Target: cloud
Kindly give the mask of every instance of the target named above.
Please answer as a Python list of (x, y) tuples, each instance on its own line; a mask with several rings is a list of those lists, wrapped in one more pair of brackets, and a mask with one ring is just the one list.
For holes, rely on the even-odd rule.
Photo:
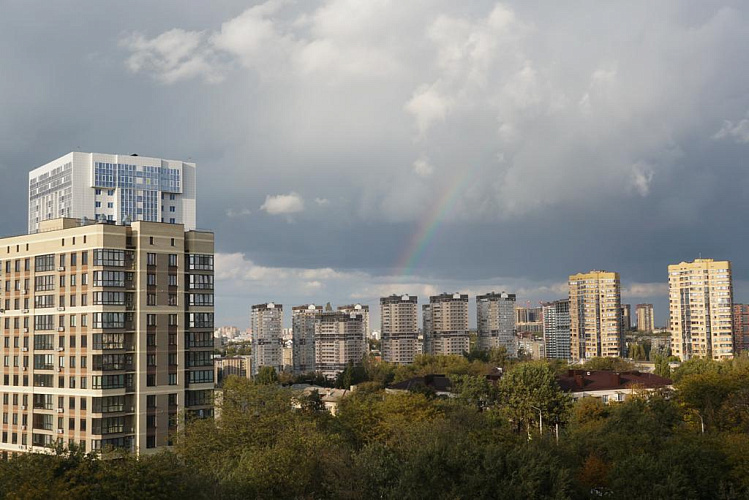
[(156, 79), (165, 84), (172, 84), (182, 80), (201, 77), (208, 83), (220, 83), (223, 79), (223, 71), (217, 63), (214, 52), (208, 47), (204, 43), (206, 37), (204, 32), (187, 31), (180, 29), (171, 29), (149, 40), (140, 33), (134, 33), (120, 40), (120, 46), (131, 52), (125, 63), (129, 71), (133, 73), (151, 73)]
[(651, 166), (642, 163), (638, 163), (632, 166), (632, 173), (631, 182), (633, 187), (640, 196), (644, 197), (648, 195), (650, 191), (650, 185), (652, 181), (654, 173)]
[(260, 209), (265, 211), (269, 214), (273, 215), (282, 214), (292, 214), (304, 211), (304, 201), (302, 197), (294, 192), (288, 193), (290, 194), (272, 196), (270, 195), (266, 196), (265, 202), (261, 205)]
[(622, 296), (638, 298), (643, 298), (666, 297), (668, 294), (668, 284), (665, 282), (661, 282), (657, 283), (632, 283), (622, 288)]
[(251, 210), (244, 208), (238, 209), (230, 208), (226, 210), (226, 216), (230, 218), (233, 218), (247, 216), (252, 214)]
[(316, 197), (314, 200), (315, 203), (319, 206), (325, 206), (330, 204), (330, 201), (326, 198), (322, 198)]
[(728, 120), (724, 120), (723, 124), (720, 130), (712, 136), (715, 139), (731, 139), (735, 142), (741, 144), (749, 144), (749, 118), (744, 118), (737, 122), (735, 122)]
[(426, 157), (422, 156), (413, 163), (413, 169), (416, 174), (421, 177), (425, 178), (431, 176), (434, 172), (434, 168)]

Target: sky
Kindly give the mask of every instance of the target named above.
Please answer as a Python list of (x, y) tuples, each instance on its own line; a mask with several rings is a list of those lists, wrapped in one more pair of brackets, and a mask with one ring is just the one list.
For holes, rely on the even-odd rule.
[(749, 301), (749, 234), (740, 221), (749, 208), (749, 3), (708, 1), (606, 2), (391, 0), (146, 1), (110, 2), (0, 0), (0, 235), (25, 232), (27, 171), (74, 150), (141, 155), (193, 161), (198, 165), (198, 226), (216, 232), (216, 323), (249, 326), (249, 305), (269, 301), (290, 305), (359, 302), (372, 305), (376, 329), (378, 297), (395, 293), (418, 294), (420, 303), (439, 292), (509, 291), (523, 304), (565, 297), (568, 275), (597, 268), (620, 272), (624, 303), (654, 302), (657, 325), (667, 318), (667, 265), (703, 256), (733, 262), (735, 302)]

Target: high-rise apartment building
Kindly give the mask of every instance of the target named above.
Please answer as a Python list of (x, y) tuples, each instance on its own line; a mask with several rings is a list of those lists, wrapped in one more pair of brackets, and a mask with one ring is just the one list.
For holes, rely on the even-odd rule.
[(78, 444), (87, 451), (112, 446), (144, 453), (169, 444), (176, 429), (177, 415), (183, 410), (205, 416), (212, 416), (214, 301), (214, 236), (210, 232), (185, 231), (183, 226), (136, 221), (128, 226), (98, 223), (83, 225), (76, 219), (58, 219), (40, 222), (38, 233), (0, 239), (0, 315), (3, 330), (2, 409), (4, 416), (0, 441), (0, 451), (13, 452), (40, 450), (57, 442)]
[(734, 304), (733, 309), (734, 348), (735, 354), (749, 351), (749, 304)]
[(252, 347), (252, 372), (253, 376), (257, 375), (261, 367), (266, 366), (273, 367), (277, 373), (281, 372), (283, 367), (282, 344), (282, 331), (283, 309), (282, 305), (271, 303), (253, 305), (251, 309)]
[(316, 325), (319, 316), (322, 312), (322, 306), (317, 306), (313, 304), (292, 307), (293, 363), (293, 372), (296, 374), (302, 374), (316, 371), (315, 362), (315, 337)]
[(515, 308), (516, 298), (515, 294), (490, 292), (476, 297), (477, 313), (477, 341), (479, 350), (487, 350), (499, 347), (505, 347), (510, 356), (516, 356), (518, 346), (515, 334)]
[(621, 316), (622, 332), (626, 332), (630, 331), (632, 327), (631, 316), (631, 304), (622, 304), (621, 309)]
[(595, 270), (588, 273), (575, 274), (569, 277), (569, 298), (571, 349), (571, 361), (578, 361), (600, 356), (607, 357), (621, 356), (624, 341), (621, 326), (620, 280), (619, 273)]
[(361, 362), (367, 351), (367, 343), (365, 331), (365, 317), (363, 313), (335, 311), (323, 312), (318, 315), (315, 328), (315, 365), (316, 371), (320, 372), (327, 378), (334, 378), (345, 369), (349, 362), (356, 364)]
[(637, 331), (642, 332), (651, 332), (655, 330), (653, 307), (653, 304), (636, 304), (637, 327)]
[(362, 317), (365, 336), (369, 336), (370, 332), (369, 310), (369, 306), (360, 304), (351, 304), (337, 307), (338, 312), (342, 312), (348, 314), (354, 314), (361, 315)]
[(545, 354), (547, 358), (570, 360), (571, 356), (570, 308), (570, 303), (569, 299), (562, 299), (556, 301), (543, 304), (543, 314), (544, 332)]
[(468, 295), (458, 293), (452, 294), (444, 293), (439, 295), (430, 297), (430, 304), (422, 306), (424, 331), (424, 349), (426, 353), (437, 355), (461, 354), (470, 350), (470, 340), (468, 326)]
[(384, 361), (397, 364), (409, 364), (413, 362), (416, 355), (420, 353), (418, 342), (418, 300), (416, 296), (406, 294), (404, 295), (394, 295), (380, 298), (381, 322), (381, 333), (382, 356)]
[(196, 229), (196, 167), (194, 163), (132, 155), (125, 155), (72, 152), (33, 170), (29, 174), (28, 233), (38, 232), (40, 222), (61, 217), (113, 221), (120, 224), (127, 221), (143, 221), (182, 224), (186, 230)]
[(543, 331), (542, 307), (530, 307), (530, 305), (524, 306), (516, 305), (515, 310), (515, 328), (518, 334), (523, 333), (530, 333), (536, 335), (541, 335)]
[(732, 284), (731, 263), (727, 261), (715, 261), (711, 259), (697, 259), (692, 262), (683, 262), (668, 266), (669, 282), (669, 296), (671, 343), (672, 354), (684, 361), (693, 358), (727, 359), (733, 357), (732, 294)]

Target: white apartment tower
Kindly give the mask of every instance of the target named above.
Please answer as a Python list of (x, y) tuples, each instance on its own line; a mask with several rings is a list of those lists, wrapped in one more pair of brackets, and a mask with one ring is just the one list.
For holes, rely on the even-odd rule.
[(515, 308), (516, 298), (515, 294), (491, 292), (487, 294), (476, 296), (477, 312), (477, 318), (478, 350), (487, 350), (499, 347), (505, 347), (510, 356), (517, 356), (517, 340), (515, 334)]
[(382, 355), (384, 361), (396, 364), (408, 364), (413, 363), (415, 356), (421, 352), (418, 343), (418, 301), (417, 296), (407, 295), (393, 295), (380, 298), (381, 316), (381, 327)]
[(430, 304), (423, 306), (424, 343), (425, 353), (437, 355), (461, 354), (470, 350), (470, 341), (468, 325), (468, 295), (458, 293), (452, 294), (445, 293), (430, 297)]
[(340, 311), (318, 313), (315, 329), (314, 347), (316, 371), (320, 372), (327, 378), (334, 379), (339, 373), (343, 371), (350, 362), (355, 364), (361, 362), (366, 352), (366, 342), (364, 315), (360, 313), (348, 313)]
[(316, 324), (318, 317), (322, 312), (322, 306), (315, 306), (313, 303), (308, 305), (298, 306), (292, 308), (293, 363), (293, 372), (296, 374), (302, 374), (316, 371), (315, 358), (315, 336)]
[(732, 274), (730, 261), (715, 261), (711, 259), (697, 259), (692, 262), (683, 262), (668, 266), (671, 343), (672, 353), (683, 361), (693, 358), (726, 359), (733, 357)]
[(258, 374), (260, 367), (267, 366), (273, 367), (277, 373), (283, 369), (282, 342), (282, 325), (283, 309), (281, 304), (268, 303), (253, 305), (251, 309), (252, 344), (252, 372), (253, 376)]
[(563, 299), (552, 302), (543, 304), (543, 331), (545, 347), (545, 354), (546, 358), (569, 360), (571, 359), (570, 308), (570, 303), (569, 299)]
[(141, 156), (76, 152), (72, 152), (29, 172), (28, 190), (28, 234), (39, 232), (39, 222), (64, 217), (100, 221), (104, 220), (122, 224), (125, 220), (183, 224), (185, 230), (196, 230), (196, 164), (192, 163)]

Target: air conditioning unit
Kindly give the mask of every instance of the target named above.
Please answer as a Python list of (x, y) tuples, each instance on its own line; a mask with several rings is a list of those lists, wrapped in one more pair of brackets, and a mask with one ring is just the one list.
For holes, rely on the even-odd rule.
[(5, 311), (5, 309), (0, 309), (0, 313), (4, 313)]
[(58, 352), (62, 352), (64, 351), (64, 347), (60, 346), (60, 348), (59, 346), (57, 350)]
[(22, 312), (23, 314), (27, 314), (29, 313), (29, 309), (23, 309)]
[(24, 366), (22, 367), (22, 371), (26, 371), (28, 369), (26, 368), (28, 367)]
[(58, 372), (62, 372), (62, 367), (57, 367), (56, 370)]
[(26, 333), (30, 332), (29, 331), (29, 329), (27, 328), (23, 328), (23, 332)]
[(27, 408), (27, 406), (26, 405), (22, 405), (21, 409), (25, 411)]
[(64, 408), (57, 408), (57, 413), (64, 413)]
[(22, 350), (22, 352), (28, 352), (28, 347), (23, 347)]
[(27, 289), (23, 289), (22, 292), (22, 294), (26, 295), (27, 293), (28, 295), (28, 291)]
[(27, 427), (26, 425), (22, 425), (21, 430), (24, 431), (28, 428)]
[(65, 331), (65, 327), (64, 326), (60, 326), (58, 329), (59, 332), (63, 332)]
[(64, 429), (60, 428), (58, 428), (57, 431), (58, 434), (62, 434), (64, 433)]
[(59, 266), (57, 269), (57, 271), (65, 271), (65, 267), (63, 266)]
[(59, 311), (65, 311), (65, 307), (63, 306), (61, 306), (56, 309)]

